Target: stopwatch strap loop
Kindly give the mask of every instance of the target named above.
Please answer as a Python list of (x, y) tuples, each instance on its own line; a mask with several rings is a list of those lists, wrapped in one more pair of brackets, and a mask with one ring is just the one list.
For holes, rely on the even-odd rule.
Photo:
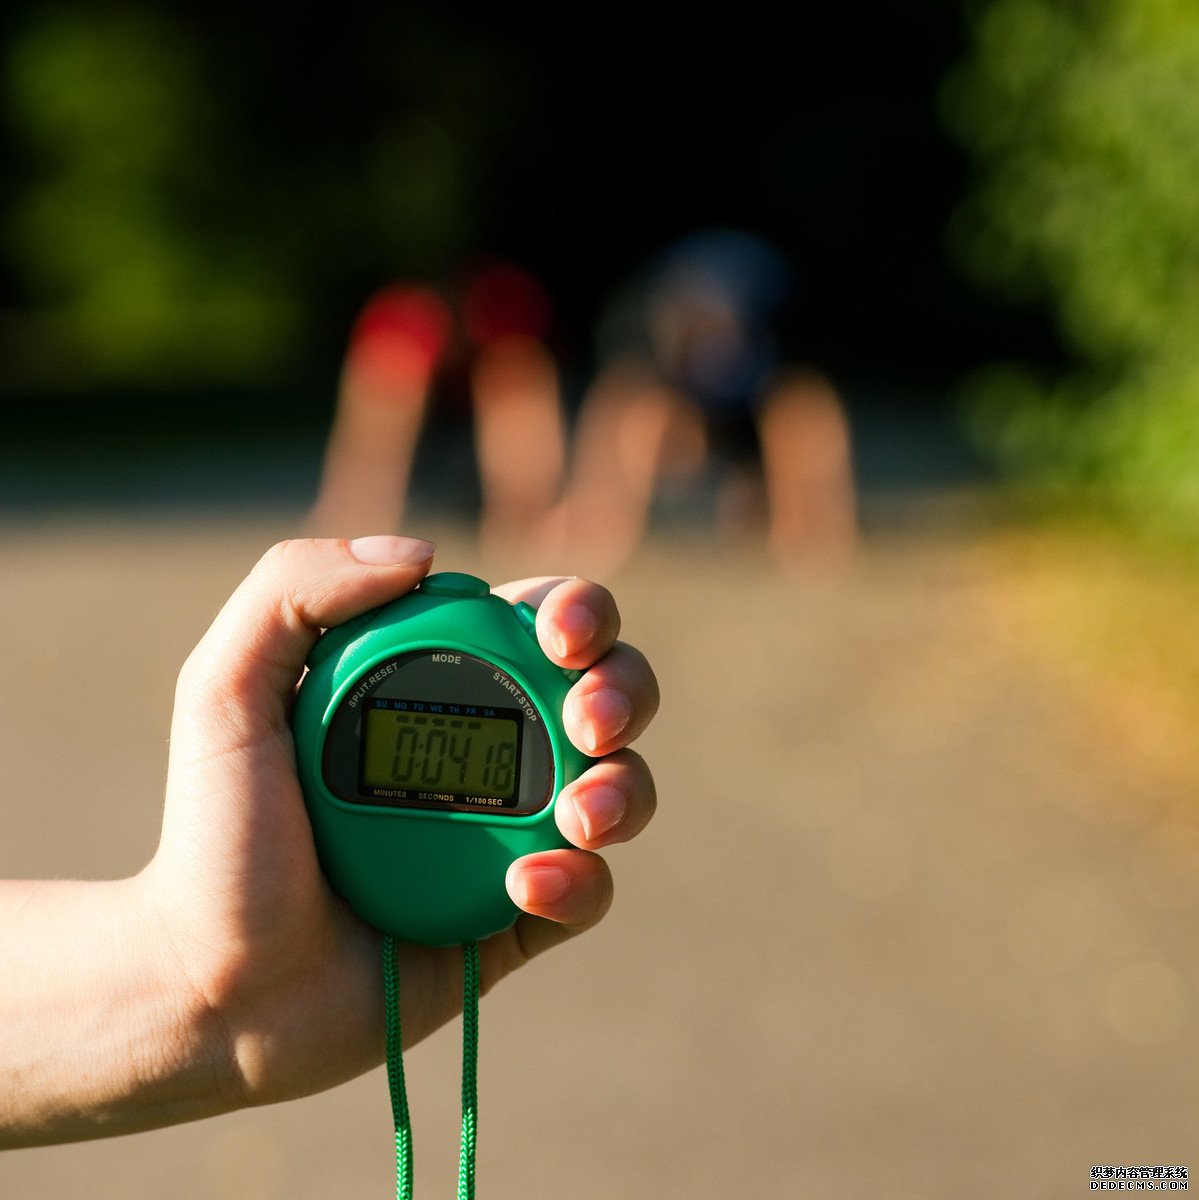
[[(412, 1200), (413, 1183), (412, 1139), (402, 1057), (399, 981), (395, 942), (391, 935), (385, 935), (383, 945), (387, 1069), (395, 1135), (397, 1200)], [(457, 1200), (474, 1200), (477, 1123), (477, 1069), (479, 970), (479, 954), (477, 942), (464, 945), (462, 1100), (462, 1119)]]
[(479, 953), (477, 941), (463, 946), (464, 954), (462, 1092), (462, 1117), (457, 1200), (474, 1200), (477, 1121), (477, 1069), (479, 974)]
[(395, 942), (391, 935), (384, 935), (383, 946), (386, 1045), (386, 1065), (393, 1117), (396, 1171), (396, 1200), (412, 1200), (413, 1186), (412, 1138), (402, 1056), (401, 1022), (399, 998), (399, 982)]

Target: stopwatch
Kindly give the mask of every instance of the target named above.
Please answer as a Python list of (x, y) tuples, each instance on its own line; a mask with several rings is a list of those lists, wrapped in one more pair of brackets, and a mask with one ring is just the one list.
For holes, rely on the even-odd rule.
[(581, 673), (554, 665), (537, 644), (534, 608), (494, 596), (486, 582), (469, 574), (445, 572), (427, 576), (413, 592), (323, 633), (309, 655), (293, 716), (297, 769), (322, 868), (332, 886), (364, 920), (396, 938), (428, 945), (466, 944), (508, 927), (518, 914), (504, 886), (508, 865), (523, 854), (567, 846), (554, 821), (557, 795), (592, 762), (570, 742), (562, 727), (562, 701)]

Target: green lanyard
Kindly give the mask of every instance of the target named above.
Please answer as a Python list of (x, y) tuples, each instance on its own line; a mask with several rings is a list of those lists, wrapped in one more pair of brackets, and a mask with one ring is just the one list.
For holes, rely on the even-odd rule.
[[(387, 1069), (392, 1108), (395, 1139), (397, 1200), (412, 1200), (413, 1190), (412, 1138), (402, 1058), (399, 981), (395, 943), (391, 936), (385, 936), (383, 943)], [(479, 963), (478, 944), (472, 941), (464, 946), (462, 1111), (462, 1119), (457, 1200), (474, 1200), (477, 1109), (477, 1070)]]

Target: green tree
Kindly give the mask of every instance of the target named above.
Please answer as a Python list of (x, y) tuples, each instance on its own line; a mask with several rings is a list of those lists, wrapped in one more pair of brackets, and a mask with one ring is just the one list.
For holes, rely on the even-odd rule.
[(1199, 532), (1199, 8), (1189, 0), (993, 0), (978, 10), (970, 58), (949, 78), (943, 94), (944, 117), (974, 154), (977, 186), (956, 217), (951, 237), (972, 270), (1018, 297), (1048, 296), (1078, 366), (1067, 377), (1048, 384), (1016, 366), (984, 373), (970, 388), (977, 433), (1020, 475), (1072, 489), (1083, 487), (1144, 526)]
[(330, 308), (391, 278), (449, 274), (486, 238), (484, 195), (492, 194), (529, 97), (517, 54), (455, 14), (409, 4), (345, 13), (342, 20), (281, 27), (273, 10), (248, 10), (232, 30), (202, 6), (143, 0), (133, 5), (30, 4), (2, 48), (4, 116), (21, 161), (0, 192), (4, 215), (3, 255), (16, 281), (18, 318), (5, 314), (2, 373), (40, 385), (114, 385), (173, 390), (220, 385), (257, 385), (295, 378)]
[(42, 372), (53, 378), (147, 383), (251, 376), (273, 365), (297, 318), (280, 266), (269, 255), (226, 232), (203, 207), (203, 175), (220, 159), (211, 151), (221, 131), (193, 50), (181, 26), (142, 10), (49, 10), (26, 27), (10, 46), (6, 75), (8, 113), (28, 161), (28, 173), (16, 190), (6, 228), (7, 252), (38, 306), (28, 326), (33, 335), (25, 351), (42, 359)]

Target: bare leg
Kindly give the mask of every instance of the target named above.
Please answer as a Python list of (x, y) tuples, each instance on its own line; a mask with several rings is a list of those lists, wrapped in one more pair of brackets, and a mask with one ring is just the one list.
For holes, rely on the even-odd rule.
[(426, 407), (426, 390), (415, 386), (404, 395), (389, 394), (385, 402), (349, 381), (340, 389), (337, 413), (326, 446), (324, 466), (318, 497), (305, 525), (311, 537), (351, 537), (371, 532), (398, 532), (402, 525), (413, 458)]
[(586, 398), (577, 430), (572, 477), (563, 502), (553, 519), (552, 531), (560, 552), (572, 560), (577, 555), (590, 571), (611, 571), (623, 563), (635, 549), (645, 530), (654, 488), (670, 446), (694, 446), (699, 426), (697, 414), (685, 398), (651, 372), (634, 364), (617, 364), (601, 373)]
[(358, 321), (343, 368), (334, 421), (326, 447), (323, 472), (318, 496), (305, 524), (309, 535), (339, 537), (399, 530), (402, 525), (414, 453), (428, 403), (430, 380), (448, 332), (449, 316), (438, 296), (420, 288), (396, 288), (380, 294), (367, 305)]
[(479, 532), (485, 548), (501, 549), (525, 545), (558, 498), (565, 463), (565, 437), (556, 366), (543, 344), (533, 338), (510, 336), (483, 346), (472, 372), (476, 451), (479, 465), (483, 505)]
[(849, 428), (840, 399), (830, 382), (816, 371), (795, 371), (782, 380), (769, 394), (758, 418), (770, 514), (769, 542), (774, 553), (786, 566), (825, 572), (845, 567), (853, 555), (856, 538), (856, 509)]

